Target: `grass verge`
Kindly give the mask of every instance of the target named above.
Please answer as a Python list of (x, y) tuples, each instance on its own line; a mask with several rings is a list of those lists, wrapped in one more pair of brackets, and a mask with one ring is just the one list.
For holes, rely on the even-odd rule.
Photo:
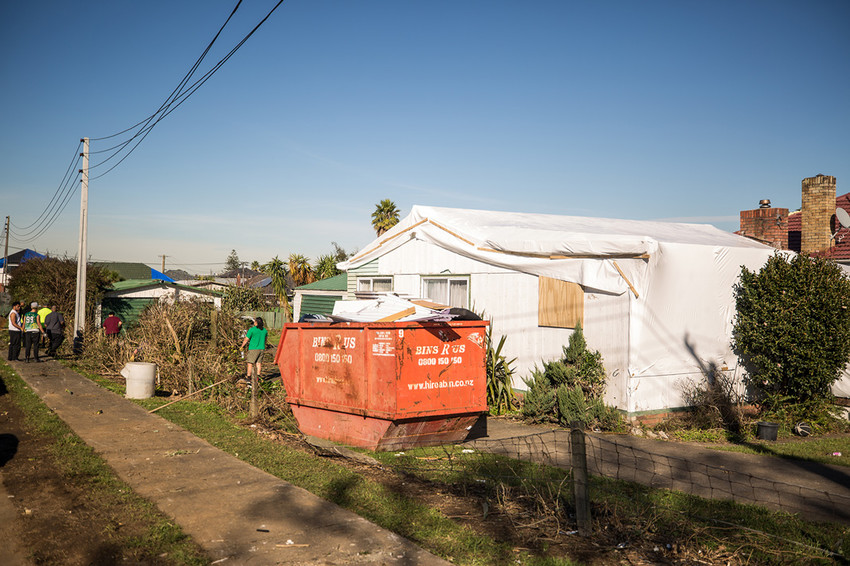
[[(597, 533), (594, 543), (611, 548), (617, 545), (642, 549), (644, 556), (656, 552), (670, 559), (669, 550), (711, 563), (814, 564), (841, 563), (850, 552), (847, 526), (805, 521), (792, 515), (770, 511), (761, 507), (702, 499), (673, 491), (652, 489), (622, 481), (593, 478), (593, 510)], [(518, 551), (509, 545), (462, 526), (397, 489), (393, 489), (331, 460), (265, 440), (233, 419), (223, 409), (206, 403), (188, 400), (162, 409), (157, 413), (241, 459), (276, 476), (353, 511), (383, 527), (415, 541), (427, 549), (458, 564), (471, 565), (495, 564), (554, 565), (573, 564), (568, 559)], [(524, 502), (526, 516), (544, 517), (548, 513), (560, 514), (560, 519), (546, 525), (552, 537), (557, 538), (560, 526), (568, 524), (571, 501), (568, 472), (555, 468), (548, 468), (493, 455), (466, 454), (454, 447), (408, 450), (402, 458), (392, 453), (373, 453), (387, 468), (440, 485), (485, 490), (492, 501), (504, 504), (511, 500)], [(137, 401), (149, 409), (165, 404), (163, 398)], [(103, 385), (117, 391), (113, 382), (96, 378)]]
[(134, 493), (130, 487), (118, 478), (105, 462), (60, 419), (59, 419), (4, 361), (0, 366), (0, 376), (10, 395), (13, 403), (19, 407), (26, 417), (25, 424), (30, 434), (37, 435), (48, 442), (53, 460), (65, 481), (83, 490), (87, 500), (101, 516), (109, 516), (113, 525), (132, 524), (141, 526), (128, 532), (116, 528), (106, 534), (112, 547), (130, 549), (124, 560), (143, 558), (152, 559), (158, 564), (180, 566), (199, 566), (211, 563), (200, 548), (150, 502)]

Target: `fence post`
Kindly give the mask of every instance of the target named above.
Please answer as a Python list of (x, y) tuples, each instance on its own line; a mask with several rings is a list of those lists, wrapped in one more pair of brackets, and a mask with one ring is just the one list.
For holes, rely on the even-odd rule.
[(592, 531), (590, 511), (589, 488), (585, 440), (584, 430), (574, 425), (571, 431), (571, 462), (577, 523), (580, 536), (590, 536)]
[(218, 345), (218, 312), (216, 308), (213, 308), (211, 312), (211, 327), (212, 347), (215, 349)]
[(258, 382), (258, 378), (256, 368), (256, 364), (251, 364), (251, 398), (250, 407), (251, 417), (255, 420), (258, 416), (257, 396)]

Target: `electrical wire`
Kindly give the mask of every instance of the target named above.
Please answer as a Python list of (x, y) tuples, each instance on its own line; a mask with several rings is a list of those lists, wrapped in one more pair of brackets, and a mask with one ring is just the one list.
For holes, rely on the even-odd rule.
[(32, 223), (26, 226), (17, 226), (10, 222), (17, 230), (26, 231), (28, 230), (40, 222), (44, 215), (49, 213), (57, 201), (57, 197), (65, 184), (71, 173), (75, 168), (81, 157), (79, 151), (83, 143), (81, 139), (74, 151), (74, 155), (59, 185), (50, 200), (41, 213)]
[[(143, 124), (147, 127), (151, 120), (152, 120), (172, 103), (175, 96), (179, 94), (182, 89), (193, 75), (212, 47), (226, 26), (235, 14), (241, 4), (242, 0), (239, 0), (229, 16), (191, 68), (175, 88), (161, 105), (154, 113), (138, 122), (134, 125), (118, 133), (103, 137), (95, 138), (90, 138), (94, 141), (99, 141), (111, 138), (135, 129)], [(127, 140), (109, 148), (92, 153), (104, 153), (119, 148), (117, 152), (102, 162), (92, 166), (97, 167), (112, 158), (130, 143), (134, 139), (140, 135), (146, 129), (144, 128), (136, 133)]]
[(68, 205), (71, 197), (76, 193), (76, 188), (80, 185), (76, 182), (82, 176), (78, 174), (76, 178), (70, 180), (68, 189), (66, 192), (64, 200), (59, 208), (56, 209), (46, 224), (42, 227), (38, 233), (28, 238), (15, 235), (17, 240), (25, 243), (34, 241), (44, 234), (56, 221)]
[[(102, 166), (125, 150), (133, 141), (138, 140), (122, 158), (109, 169), (89, 180), (99, 179), (113, 170), (127, 158), (147, 136), (157, 124), (187, 100), (195, 92), (262, 26), (285, 0), (279, 0), (267, 14), (234, 48), (199, 79), (186, 88), (191, 79), (241, 5), (242, 0), (238, 0), (236, 5), (220, 28), (190, 69), (167, 98), (154, 113), (128, 128), (110, 135), (90, 139), (90, 141), (102, 141), (139, 129), (126, 140), (109, 148), (95, 151), (89, 151), (90, 155), (114, 151), (111, 155), (95, 164), (88, 166), (90, 170)], [(14, 234), (19, 241), (31, 242), (45, 233), (55, 222), (68, 205), (71, 195), (75, 193), (76, 183), (71, 182), (79, 179), (79, 173), (75, 176), (69, 176), (80, 158), (79, 150), (82, 140), (75, 151), (75, 156), (53, 196), (34, 222), (24, 227), (14, 226), (21, 234), (10, 229), (10, 234)]]
[[(29, 242), (32, 241), (41, 235), (52, 226), (67, 206), (70, 198), (75, 192), (77, 184), (81, 177), (79, 171), (76, 177), (68, 177), (64, 194), (54, 204), (54, 209), (51, 214), (36, 226), (29, 230), (22, 233), (12, 232), (17, 239)], [(38, 232), (37, 234), (33, 236), (34, 232)]]
[[(261, 27), (283, 2), (285, 0), (279, 0), (263, 19), (224, 57), (191, 86), (184, 90), (186, 84), (219, 35), (229, 19), (225, 23), (192, 69), (172, 93), (163, 105), (146, 121), (145, 126), (125, 142), (116, 146), (120, 148), (107, 158), (90, 167), (92, 169), (103, 165), (110, 160), (115, 157), (135, 139), (142, 136), (121, 159), (111, 167), (102, 173), (91, 178), (93, 180), (101, 178), (113, 170), (125, 160), (138, 146), (158, 123), (185, 102), (195, 92), (232, 57), (239, 48)], [(238, 3), (231, 16), (239, 8)], [(157, 115), (156, 120), (151, 123), (149, 122)]]

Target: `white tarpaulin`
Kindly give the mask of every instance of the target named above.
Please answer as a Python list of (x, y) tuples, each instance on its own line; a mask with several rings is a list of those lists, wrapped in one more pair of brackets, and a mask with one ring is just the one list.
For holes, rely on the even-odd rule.
[[(629, 391), (627, 403), (620, 399), (617, 404), (630, 412), (657, 409), (657, 397), (666, 395), (678, 376), (696, 376), (711, 366), (735, 372), (738, 364), (730, 345), (735, 309), (733, 290), (743, 265), (757, 271), (775, 251), (772, 247), (706, 225), (565, 216), (414, 206), (410, 214), (353, 258), (338, 265), (346, 272), (377, 260), (414, 241), (425, 242), (477, 262), (525, 274), (552, 278), (581, 284), (586, 292), (616, 295), (628, 301), (627, 320), (604, 320), (587, 334), (605, 335), (605, 325), (628, 324), (627, 343), (615, 346), (626, 351), (625, 386)], [(393, 266), (406, 261), (408, 268), (397, 273), (415, 273), (418, 257), (399, 252)], [(528, 296), (529, 305), (517, 305), (518, 310), (536, 308), (537, 296)], [(510, 325), (501, 328), (510, 341)], [(593, 308), (592, 302), (585, 301), (585, 309)], [(600, 347), (606, 359), (613, 357)], [(662, 405), (676, 406), (675, 400)], [(521, 332), (537, 332), (529, 327)]]

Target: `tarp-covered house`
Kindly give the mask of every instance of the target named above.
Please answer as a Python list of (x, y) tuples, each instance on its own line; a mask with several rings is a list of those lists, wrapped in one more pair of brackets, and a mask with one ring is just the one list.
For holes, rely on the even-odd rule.
[(773, 248), (708, 225), (563, 216), (414, 206), (410, 214), (354, 257), (338, 265), (348, 273), (347, 298), (354, 298), (356, 291), (388, 291), (475, 310), (493, 321), (495, 335), (506, 335), (506, 356), (517, 358), (515, 387), (525, 389), (522, 377), (528, 377), (535, 366), (559, 356), (577, 322), (581, 322), (590, 347), (601, 351), (609, 377), (605, 401), (634, 416), (683, 406), (682, 383), (700, 379), (712, 367), (739, 377), (743, 371), (729, 345), (735, 311), (733, 290), (742, 266), (758, 270), (774, 252)]

